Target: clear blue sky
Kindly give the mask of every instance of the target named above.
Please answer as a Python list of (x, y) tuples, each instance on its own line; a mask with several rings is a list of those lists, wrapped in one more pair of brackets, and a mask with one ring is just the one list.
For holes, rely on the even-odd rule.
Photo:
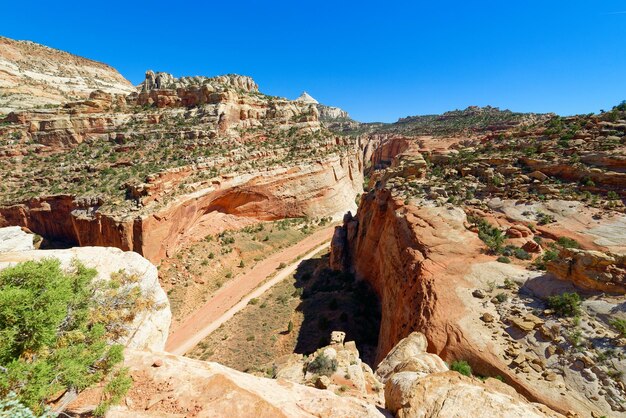
[(392, 121), (407, 115), (437, 113), (470, 105), (492, 105), (517, 111), (554, 112), (562, 114), (587, 113), (609, 108), (626, 98), (626, 2), (597, 0), (541, 1), (357, 1), (241, 0), (203, 1), (65, 1), (51, 2), (23, 0), (3, 3), (0, 15), (0, 34), (11, 38), (26, 39), (108, 63), (134, 83), (141, 82), (146, 69), (170, 72), (177, 76), (235, 73), (253, 76), (264, 93), (294, 98), (304, 89), (323, 103), (342, 107), (359, 121)]

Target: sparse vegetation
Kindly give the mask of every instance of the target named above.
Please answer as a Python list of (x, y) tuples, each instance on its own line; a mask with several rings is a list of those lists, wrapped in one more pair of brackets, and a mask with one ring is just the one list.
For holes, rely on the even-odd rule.
[(450, 370), (456, 371), (457, 372), (465, 376), (472, 376), (472, 369), (468, 362), (463, 360), (459, 360), (461, 361), (454, 361), (450, 366)]
[(308, 366), (308, 370), (312, 373), (329, 376), (337, 370), (337, 360), (333, 358), (330, 358), (324, 354), (326, 353), (320, 352), (315, 358)]
[(614, 327), (617, 331), (621, 337), (626, 337), (626, 319), (615, 318), (610, 321), (610, 325)]
[(566, 237), (558, 237), (557, 242), (561, 247), (566, 248), (579, 248), (580, 246), (576, 240)]
[(467, 221), (477, 226), (479, 238), (484, 242), (492, 253), (496, 254), (501, 252), (506, 237), (500, 229), (490, 224), (483, 218), (469, 217)]
[(497, 302), (502, 303), (506, 302), (508, 299), (508, 295), (505, 293), (498, 293), (495, 297), (495, 300), (496, 298)]
[(559, 316), (566, 316), (570, 317), (579, 315), (581, 308), (581, 300), (579, 294), (574, 292), (570, 293), (566, 292), (562, 294), (549, 297), (547, 301), (549, 307), (555, 311)]

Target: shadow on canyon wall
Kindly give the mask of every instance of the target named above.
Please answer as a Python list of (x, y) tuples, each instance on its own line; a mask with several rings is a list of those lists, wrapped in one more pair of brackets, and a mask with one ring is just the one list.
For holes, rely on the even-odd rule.
[(320, 257), (303, 261), (299, 266), (295, 274), (297, 291), (301, 292), (301, 301), (297, 308), (304, 316), (303, 322), (298, 335), (295, 352), (303, 354), (312, 353), (318, 348), (329, 344), (330, 333), (335, 330), (346, 332), (346, 341), (355, 341), (362, 360), (372, 366), (375, 359), (381, 316), (380, 304), (376, 295), (366, 282), (355, 280), (354, 276), (329, 269), (329, 254)]

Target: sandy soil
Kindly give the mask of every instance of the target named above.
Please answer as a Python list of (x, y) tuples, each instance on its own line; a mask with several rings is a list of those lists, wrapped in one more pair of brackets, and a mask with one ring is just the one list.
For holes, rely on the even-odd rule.
[[(237, 277), (218, 290), (202, 307), (188, 317), (181, 325), (171, 332), (165, 349), (173, 354), (182, 355), (191, 349), (214, 330), (246, 306), (249, 300), (259, 296), (272, 286), (290, 275), (302, 260), (309, 258), (328, 246), (334, 230), (334, 225), (318, 231), (307, 237), (298, 243), (277, 253), (258, 263), (252, 270)], [(290, 263), (266, 283), (259, 287), (272, 273), (276, 273), (280, 263)], [(304, 258), (292, 263), (293, 260), (305, 254)]]

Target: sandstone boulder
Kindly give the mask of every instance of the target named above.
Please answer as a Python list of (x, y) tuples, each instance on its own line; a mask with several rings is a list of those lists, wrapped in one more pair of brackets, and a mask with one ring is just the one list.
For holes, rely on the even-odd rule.
[(495, 417), (524, 418), (537, 417), (563, 417), (542, 405), (528, 402), (509, 387), (494, 379), (489, 379), (484, 383), (451, 371), (441, 373), (437, 373), (422, 377), (413, 372), (403, 372), (394, 374), (386, 384), (385, 389), (386, 408), (392, 412), (397, 417), (408, 418), (416, 417), (425, 418), (439, 417), (443, 418), (454, 417), (490, 418)]
[(547, 270), (559, 279), (569, 281), (578, 286), (588, 289), (620, 293), (626, 293), (626, 255), (622, 255), (598, 251), (574, 249), (562, 249), (557, 259), (548, 263)]
[(11, 227), (0, 228), (0, 252), (25, 251), (34, 249), (33, 242), (33, 235), (25, 233), (20, 227), (15, 226)]
[(412, 371), (423, 375), (436, 372), (447, 371), (448, 367), (439, 356), (425, 352), (428, 344), (425, 335), (418, 332), (414, 332), (400, 341), (379, 364), (376, 371), (376, 376), (384, 383), (395, 373), (403, 371)]

